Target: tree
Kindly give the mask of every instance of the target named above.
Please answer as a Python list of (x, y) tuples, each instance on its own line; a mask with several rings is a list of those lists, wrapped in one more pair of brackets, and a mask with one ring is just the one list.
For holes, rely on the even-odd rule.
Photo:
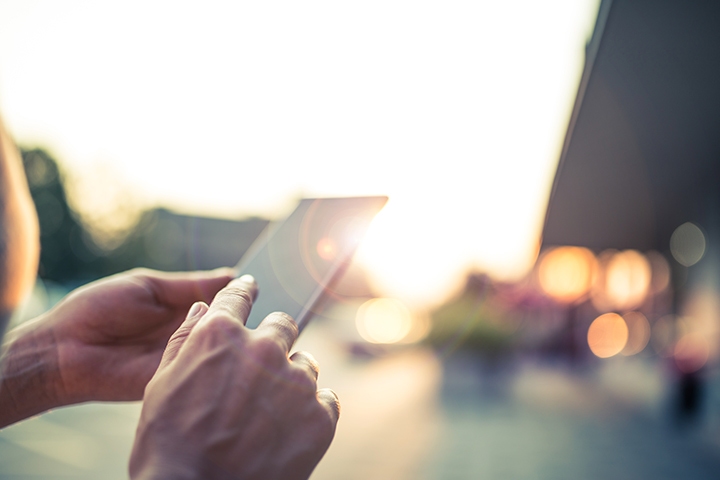
[(32, 149), (20, 149), (32, 197), (36, 207), (40, 224), (41, 246), (40, 264), (38, 274), (40, 278), (65, 283), (76, 283), (96, 277), (101, 264), (99, 256), (94, 253), (91, 239), (83, 226), (78, 220), (67, 202), (66, 193), (62, 173), (56, 161), (43, 149), (36, 148)]

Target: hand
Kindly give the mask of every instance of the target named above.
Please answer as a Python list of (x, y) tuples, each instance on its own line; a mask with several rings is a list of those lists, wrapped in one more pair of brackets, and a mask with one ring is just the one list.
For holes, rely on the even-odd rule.
[(89, 284), (71, 293), (54, 308), (37, 319), (9, 333), (10, 342), (3, 361), (3, 387), (0, 391), (0, 427), (56, 406), (92, 400), (140, 400), (145, 386), (156, 370), (168, 340), (182, 322), (189, 307), (198, 300), (210, 300), (233, 276), (233, 271), (229, 269), (190, 273), (164, 273), (141, 269), (137, 269)]
[(339, 414), (339, 404), (332, 390), (317, 390), (318, 365), (309, 354), (298, 352), (288, 359), (288, 353), (298, 334), (294, 320), (282, 313), (270, 314), (254, 331), (244, 327), (256, 290), (253, 279), (243, 276), (220, 291), (209, 307), (203, 303), (195, 304), (184, 322), (169, 341), (159, 368), (146, 388), (143, 408), (130, 461), (130, 473), (132, 479), (306, 479), (330, 445)]

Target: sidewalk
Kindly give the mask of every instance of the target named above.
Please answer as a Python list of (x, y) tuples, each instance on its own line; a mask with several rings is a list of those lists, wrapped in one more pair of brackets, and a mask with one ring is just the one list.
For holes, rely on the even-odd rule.
[(643, 396), (641, 391), (658, 387), (646, 378), (637, 378), (636, 390), (620, 397), (600, 377), (579, 375), (557, 367), (542, 367), (530, 364), (521, 365), (512, 378), (487, 382), (462, 361), (449, 361), (442, 396), (442, 429), (436, 454), (427, 463), (425, 474), (414, 478), (431, 479), (618, 479), (716, 479), (720, 470), (720, 448), (709, 442), (702, 429), (679, 431), (662, 414), (657, 396)]
[[(508, 370), (491, 371), (472, 358), (457, 354), (442, 362), (430, 350), (406, 349), (383, 357), (360, 360), (349, 356), (335, 341), (307, 331), (299, 347), (314, 352), (321, 365), (320, 386), (332, 386), (339, 394), (343, 409), (335, 441), (313, 475), (312, 480), (396, 480), (511, 479), (536, 480), (715, 479), (720, 471), (720, 448), (706, 429), (675, 430), (662, 411), (662, 381), (650, 370), (624, 364), (582, 373), (572, 372), (560, 365), (519, 364)], [(0, 479), (127, 479), (126, 465), (140, 404), (105, 405), (91, 404), (56, 411), (0, 431)]]

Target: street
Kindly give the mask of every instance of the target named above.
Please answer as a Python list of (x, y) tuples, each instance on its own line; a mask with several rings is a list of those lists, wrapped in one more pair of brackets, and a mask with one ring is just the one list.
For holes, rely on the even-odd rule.
[[(716, 479), (720, 466), (717, 419), (709, 415), (703, 424), (680, 429), (669, 418), (661, 375), (638, 360), (600, 371), (574, 371), (561, 364), (522, 361), (490, 368), (473, 356), (456, 352), (442, 360), (430, 350), (410, 347), (377, 357), (356, 358), (317, 330), (308, 329), (298, 347), (313, 351), (321, 364), (320, 386), (332, 386), (341, 397), (342, 413), (334, 443), (312, 476), (313, 480), (348, 479), (553, 479)], [(127, 478), (126, 464), (140, 407), (138, 403), (109, 405), (90, 404), (60, 409), (0, 431), (0, 479), (66, 478), (111, 480)]]

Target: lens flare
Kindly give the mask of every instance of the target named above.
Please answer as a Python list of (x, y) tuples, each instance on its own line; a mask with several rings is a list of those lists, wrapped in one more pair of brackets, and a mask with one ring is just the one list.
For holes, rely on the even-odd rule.
[(358, 331), (363, 338), (370, 342), (388, 344), (400, 342), (410, 333), (412, 324), (410, 312), (406, 306), (398, 300), (390, 298), (375, 298), (367, 301), (359, 308), (356, 317), (356, 324)]
[(615, 313), (607, 313), (596, 318), (589, 327), (587, 338), (588, 344), (592, 353), (601, 358), (606, 358), (611, 357), (621, 352), (625, 346), (628, 340), (628, 328), (623, 318), (619, 315)]
[(317, 244), (316, 250), (321, 259), (328, 260), (328, 261), (332, 260), (336, 257), (337, 253), (337, 248), (335, 242), (330, 238), (322, 238)]

